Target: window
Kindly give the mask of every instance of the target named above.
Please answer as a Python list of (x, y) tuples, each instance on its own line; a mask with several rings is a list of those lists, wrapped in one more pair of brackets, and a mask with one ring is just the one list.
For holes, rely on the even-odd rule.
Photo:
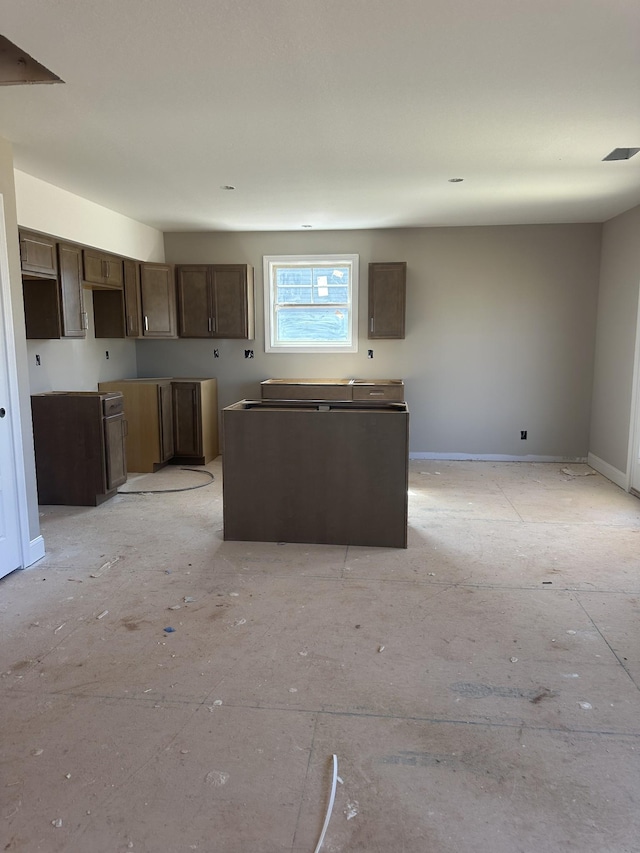
[(264, 256), (265, 326), (265, 351), (301, 353), (324, 352), (357, 352), (358, 255), (320, 255), (316, 256)]

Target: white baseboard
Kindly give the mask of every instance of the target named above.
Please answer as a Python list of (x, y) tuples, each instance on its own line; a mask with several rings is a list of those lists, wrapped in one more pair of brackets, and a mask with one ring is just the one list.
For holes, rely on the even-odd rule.
[(422, 460), (461, 461), (489, 461), (512, 462), (538, 462), (569, 463), (582, 464), (587, 462), (587, 457), (575, 457), (532, 455), (525, 455), (521, 456), (502, 454), (477, 454), (455, 453), (441, 453), (409, 452), (409, 459)]
[(629, 491), (629, 479), (628, 475), (591, 453), (589, 453), (587, 461), (590, 466), (611, 481), (626, 491)]
[(25, 564), (24, 568), (27, 568), (45, 556), (45, 544), (42, 536), (39, 536), (34, 539), (29, 541), (27, 552), (25, 556)]

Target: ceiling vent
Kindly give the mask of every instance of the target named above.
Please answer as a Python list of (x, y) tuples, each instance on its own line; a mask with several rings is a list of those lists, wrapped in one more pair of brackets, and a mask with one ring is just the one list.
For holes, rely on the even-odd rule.
[(0, 35), (0, 86), (46, 83), (63, 83), (61, 79), (35, 60), (28, 54), (21, 50), (8, 39)]
[(640, 151), (640, 148), (616, 148), (603, 158), (604, 161), (629, 160)]

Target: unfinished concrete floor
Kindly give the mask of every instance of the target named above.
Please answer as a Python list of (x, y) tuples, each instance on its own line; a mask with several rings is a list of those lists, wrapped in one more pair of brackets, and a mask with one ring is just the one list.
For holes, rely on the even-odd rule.
[[(332, 753), (338, 755), (340, 783), (322, 851), (382, 853), (537, 853), (541, 851), (640, 851), (640, 502), (600, 476), (563, 475), (560, 464), (411, 462), (409, 549), (223, 542), (220, 459), (207, 467), (217, 476), (214, 485), (188, 492), (117, 497), (98, 508), (43, 507), (41, 522), (48, 553), (43, 562), (0, 581), (2, 630), (1, 695), (2, 734), (1, 829), (3, 850), (84, 853), (209, 851), (223, 853), (314, 853), (330, 793)], [(201, 475), (169, 469), (123, 487), (163, 488), (202, 482)]]

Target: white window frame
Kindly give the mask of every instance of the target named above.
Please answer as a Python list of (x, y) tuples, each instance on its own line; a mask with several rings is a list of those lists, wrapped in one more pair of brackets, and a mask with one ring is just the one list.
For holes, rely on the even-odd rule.
[[(265, 313), (265, 353), (358, 353), (358, 304), (359, 258), (357, 254), (315, 254), (313, 255), (281, 255), (263, 256), (264, 309)], [(286, 264), (304, 267), (311, 266), (329, 266), (346, 262), (351, 264), (351, 287), (349, 309), (349, 340), (342, 343), (334, 341), (320, 341), (301, 344), (297, 342), (292, 343), (280, 342), (275, 339), (276, 325), (275, 319), (276, 309), (274, 296), (275, 292), (273, 270), (275, 266)]]

